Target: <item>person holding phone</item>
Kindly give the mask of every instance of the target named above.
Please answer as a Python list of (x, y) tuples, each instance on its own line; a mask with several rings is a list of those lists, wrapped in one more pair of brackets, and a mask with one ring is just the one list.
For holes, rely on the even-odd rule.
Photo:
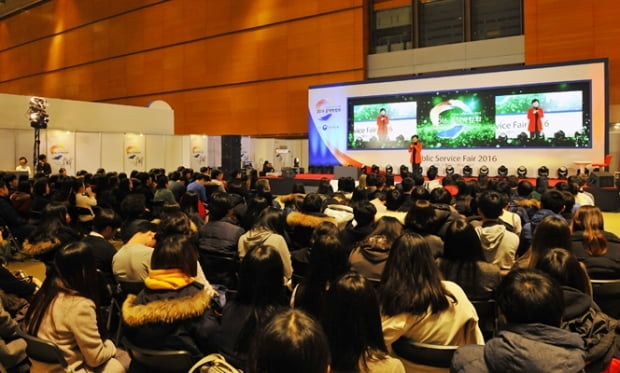
[(412, 171), (415, 175), (416, 173), (420, 174), (422, 173), (421, 164), (422, 159), (421, 154), (422, 148), (422, 144), (419, 140), (418, 134), (411, 137), (411, 142), (409, 146), (408, 151), (410, 154), (410, 162), (412, 165)]

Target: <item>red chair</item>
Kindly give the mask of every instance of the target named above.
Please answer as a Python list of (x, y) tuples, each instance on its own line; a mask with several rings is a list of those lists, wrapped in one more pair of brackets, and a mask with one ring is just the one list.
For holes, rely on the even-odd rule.
[(612, 155), (611, 154), (607, 154), (605, 157), (604, 162), (602, 163), (592, 163), (592, 167), (596, 167), (598, 168), (603, 167), (605, 171), (608, 171), (608, 169), (610, 165), (612, 157)]

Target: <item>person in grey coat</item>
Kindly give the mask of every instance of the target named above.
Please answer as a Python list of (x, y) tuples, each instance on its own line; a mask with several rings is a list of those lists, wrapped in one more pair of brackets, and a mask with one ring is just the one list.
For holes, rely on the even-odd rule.
[(458, 373), (477, 372), (475, 373), (494, 372), (510, 373), (515, 372), (541, 373), (558, 372), (581, 372), (585, 366), (585, 357), (584, 342), (578, 334), (560, 328), (564, 307), (562, 288), (547, 275), (535, 269), (520, 269), (511, 272), (505, 277), (497, 290), (497, 302), (501, 312), (507, 323), (506, 328), (499, 333), (497, 337), (490, 339), (484, 346), (472, 345), (460, 347), (453, 356), (450, 372)]

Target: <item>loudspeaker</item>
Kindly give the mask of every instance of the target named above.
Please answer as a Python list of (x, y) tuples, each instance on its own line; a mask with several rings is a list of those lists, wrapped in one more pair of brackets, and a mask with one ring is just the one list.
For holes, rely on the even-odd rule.
[(290, 167), (285, 167), (283, 168), (282, 169), (282, 177), (285, 178), (295, 178), (296, 172), (296, 171), (294, 168)]
[(591, 172), (588, 178), (588, 185), (595, 186), (601, 188), (614, 187), (615, 185), (614, 176), (607, 172)]
[(231, 171), (236, 170), (241, 168), (241, 136), (237, 135), (222, 135), (221, 138), (221, 150), (222, 168), (227, 176)]

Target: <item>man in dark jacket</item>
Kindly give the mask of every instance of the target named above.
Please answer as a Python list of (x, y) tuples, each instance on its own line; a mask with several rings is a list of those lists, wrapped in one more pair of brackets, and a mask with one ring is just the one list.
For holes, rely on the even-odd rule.
[(22, 241), (29, 236), (34, 229), (34, 226), (27, 224), (23, 217), (20, 216), (18, 212), (14, 209), (9, 200), (9, 189), (4, 180), (0, 180), (0, 226), (7, 225), (11, 232), (18, 240)]
[(487, 342), (485, 346), (471, 345), (460, 347), (454, 354), (450, 371), (458, 373), (474, 372), (478, 373), (491, 372), (505, 373), (518, 372), (539, 373), (548, 372), (581, 372), (585, 365), (585, 355), (583, 339), (577, 334), (559, 328), (564, 310), (564, 301), (561, 287), (543, 272), (531, 269), (520, 269), (511, 272), (507, 275), (497, 289), (497, 302), (501, 312), (507, 322), (507, 326), (498, 335)]

